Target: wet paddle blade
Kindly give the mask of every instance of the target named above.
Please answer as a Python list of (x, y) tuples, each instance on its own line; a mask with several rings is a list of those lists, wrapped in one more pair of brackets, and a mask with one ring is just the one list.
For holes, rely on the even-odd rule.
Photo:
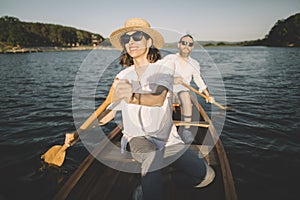
[(63, 163), (65, 159), (66, 151), (65, 144), (64, 146), (58, 145), (54, 145), (56, 146), (51, 147), (48, 151), (41, 156), (41, 157), (46, 163), (51, 164), (58, 166), (62, 166)]

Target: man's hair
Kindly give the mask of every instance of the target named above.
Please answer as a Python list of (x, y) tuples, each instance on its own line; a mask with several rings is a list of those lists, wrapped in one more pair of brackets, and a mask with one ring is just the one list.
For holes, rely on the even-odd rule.
[[(147, 56), (148, 61), (151, 63), (153, 63), (162, 58), (161, 54), (159, 49), (158, 49), (152, 45), (149, 49)], [(130, 66), (134, 64), (133, 62), (133, 58), (126, 52), (125, 48), (124, 48), (119, 59), (120, 62), (119, 63), (121, 66), (126, 67)]]
[(180, 42), (181, 42), (183, 38), (188, 37), (189, 37), (194, 41), (193, 37), (189, 34), (185, 34), (187, 35), (182, 36), (179, 41)]

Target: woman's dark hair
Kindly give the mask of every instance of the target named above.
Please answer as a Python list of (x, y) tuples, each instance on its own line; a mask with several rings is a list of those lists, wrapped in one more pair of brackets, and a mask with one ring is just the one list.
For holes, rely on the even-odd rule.
[[(160, 50), (155, 47), (152, 45), (149, 49), (147, 56), (148, 61), (151, 63), (157, 62), (156, 61), (161, 59), (162, 56), (161, 55)], [(126, 67), (130, 66), (134, 64), (133, 62), (133, 58), (126, 52), (125, 48), (124, 48), (119, 59), (120, 60), (119, 64), (124, 67)]]

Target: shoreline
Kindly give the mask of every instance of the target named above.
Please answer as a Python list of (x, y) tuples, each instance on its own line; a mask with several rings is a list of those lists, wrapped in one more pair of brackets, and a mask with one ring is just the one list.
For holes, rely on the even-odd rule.
[(80, 47), (41, 47), (23, 48), (15, 48), (9, 49), (2, 51), (0, 51), (0, 54), (12, 54), (25, 53), (29, 53), (46, 52), (51, 52), (70, 51), (75, 51), (94, 50), (111, 50), (115, 49), (115, 48), (103, 46), (95, 46), (97, 47), (91, 46), (82, 46)]
[[(97, 47), (91, 46), (82, 46), (80, 47), (43, 47), (23, 48), (13, 48), (5, 50), (1, 50), (0, 48), (0, 54), (10, 54), (29, 53), (48, 52), (57, 52), (76, 51), (82, 51), (101, 50), (117, 50), (116, 48), (109, 46), (95, 46)], [(253, 45), (253, 46), (233, 45), (202, 45), (202, 48), (209, 48), (230, 47), (269, 47), (267, 46), (259, 46)], [(172, 46), (167, 46), (162, 49), (170, 49), (177, 48)], [(295, 48), (297, 47), (285, 46), (287, 47), (282, 47), (285, 48)], [(198, 49), (198, 47), (194, 48), (197, 49)]]
[[(35, 47), (29, 48), (31, 47), (26, 48), (16, 47), (10, 49), (4, 50), (1, 51), (1, 48), (0, 50), (0, 54), (10, 54), (29, 53), (48, 52), (56, 52), (75, 51), (95, 50), (117, 50), (116, 48), (109, 46), (95, 46), (97, 47), (91, 46), (82, 46), (78, 47)], [(225, 46), (217, 45), (211, 45), (207, 46), (203, 45), (201, 46), (205, 48), (218, 47), (222, 47), (241, 46), (239, 45), (223, 45)], [(166, 49), (170, 49), (177, 48), (176, 46), (168, 45), (167, 45), (163, 48)], [(200, 48), (201, 47), (196, 47), (196, 49)]]

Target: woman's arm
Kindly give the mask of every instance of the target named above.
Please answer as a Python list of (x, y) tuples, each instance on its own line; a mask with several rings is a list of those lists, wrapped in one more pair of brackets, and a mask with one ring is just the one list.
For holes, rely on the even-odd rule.
[(128, 103), (133, 104), (148, 106), (161, 106), (163, 105), (168, 92), (167, 88), (163, 86), (157, 86), (155, 92), (153, 93), (146, 94), (136, 93), (132, 93), (132, 85), (126, 80), (117, 80), (119, 79), (115, 80), (110, 90), (109, 94), (107, 98), (111, 100), (111, 102), (115, 102), (119, 100), (123, 100)]
[(109, 109), (105, 110), (103, 113), (102, 112), (98, 118), (99, 125), (102, 126), (106, 124), (112, 120), (115, 116), (117, 111), (113, 110), (110, 110)]
[(168, 92), (168, 90), (166, 87), (162, 86), (159, 86), (155, 89), (157, 90), (153, 93), (147, 94), (133, 93), (131, 101), (129, 101), (129, 103), (134, 104), (148, 106), (161, 106), (163, 105)]

